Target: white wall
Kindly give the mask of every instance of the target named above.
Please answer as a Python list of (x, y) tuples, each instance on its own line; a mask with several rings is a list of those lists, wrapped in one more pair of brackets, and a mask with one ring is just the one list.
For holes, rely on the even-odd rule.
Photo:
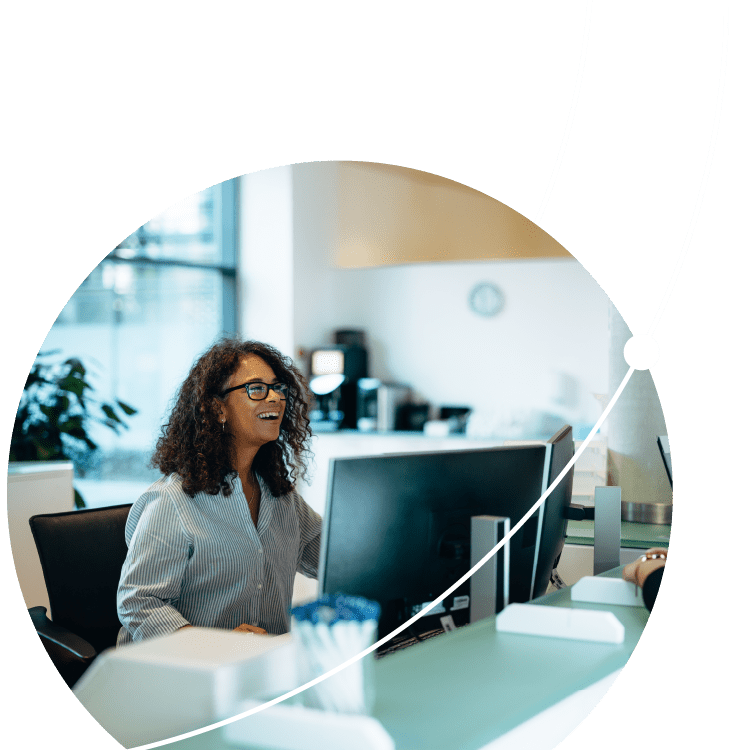
[(287, 354), (292, 354), (294, 346), (293, 331), (293, 234), (292, 167), (282, 167), (241, 177), (239, 211), (239, 257), (240, 269), (238, 287), (239, 327), (244, 337), (270, 343)]
[(334, 255), (339, 233), (338, 218), (338, 167), (336, 162), (320, 162), (293, 166), (294, 198), (294, 338), (296, 347), (308, 348), (332, 341), (327, 335), (335, 329), (343, 328), (341, 307), (348, 298), (348, 288), (342, 285), (343, 271), (335, 266)]
[[(292, 274), (279, 283), (276, 304), (263, 295), (253, 298), (259, 248), (244, 229), (241, 237), (240, 258), (243, 296), (242, 335), (268, 331), (267, 339), (297, 358), (301, 351), (332, 342), (334, 329), (361, 328), (367, 331), (372, 376), (411, 384), (418, 397), (434, 404), (465, 405), (474, 408), (473, 430), (505, 436), (531, 432), (528, 417), (535, 412), (552, 412), (575, 424), (593, 424), (601, 410), (592, 393), (608, 393), (608, 298), (581, 265), (572, 258), (489, 261), (442, 262), (354, 269), (336, 267), (334, 261), (339, 241), (338, 171), (336, 163), (313, 163), (270, 170), (243, 178), (242, 227), (252, 220), (272, 226), (268, 233), (288, 238), (288, 226), (272, 229), (276, 222), (288, 223), (291, 202)], [(469, 311), (468, 294), (475, 283), (486, 280), (494, 282), (505, 292), (506, 309), (494, 318), (484, 319)], [(266, 196), (262, 213), (245, 200), (267, 187), (283, 202), (283, 210), (276, 210)], [(284, 325), (270, 330), (263, 323), (271, 310)], [(292, 316), (283, 310), (291, 296)], [(417, 226), (427, 218), (415, 215), (412, 220)]]
[[(428, 263), (347, 270), (333, 264), (346, 221), (337, 215), (339, 174), (336, 162), (293, 165), (294, 280), (294, 347), (307, 349), (332, 342), (334, 329), (359, 328), (367, 330), (372, 376), (410, 384), (419, 398), (434, 404), (468, 405), (476, 411), (472, 427), (478, 432), (509, 436), (534, 433), (534, 427), (522, 425), (532, 411), (555, 413), (576, 424), (594, 423), (601, 408), (591, 394), (608, 392), (608, 298), (588, 272), (573, 258)], [(505, 292), (506, 310), (488, 320), (469, 311), (468, 294), (477, 281), (494, 281)], [(456, 381), (479, 379), (483, 386), (456, 389)]]
[[(514, 422), (519, 415), (535, 410), (559, 414), (573, 422), (594, 423), (601, 409), (591, 394), (608, 392), (608, 299), (579, 263), (572, 260), (444, 263), (339, 271), (332, 307), (337, 313), (337, 328), (357, 327), (367, 330), (373, 376), (410, 384), (419, 397), (433, 404), (471, 406), (475, 412), (502, 423)], [(486, 280), (496, 283), (505, 292), (506, 308), (494, 318), (482, 318), (469, 309), (468, 296), (475, 283)], [(329, 333), (321, 327), (317, 333), (318, 339), (297, 343), (308, 347), (328, 340)]]

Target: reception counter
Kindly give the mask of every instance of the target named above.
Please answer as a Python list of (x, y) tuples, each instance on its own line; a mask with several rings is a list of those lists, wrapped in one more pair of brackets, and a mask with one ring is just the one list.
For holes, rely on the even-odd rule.
[[(504, 748), (506, 739), (521, 745), (519, 735), (512, 736), (517, 729), (523, 728), (532, 740), (536, 726), (546, 725), (549, 740), (554, 743), (565, 737), (575, 723), (584, 718), (628, 660), (639, 639), (649, 615), (645, 607), (607, 606), (572, 601), (569, 587), (535, 600), (538, 604), (564, 608), (605, 610), (613, 612), (626, 629), (624, 643), (614, 644), (503, 633), (495, 630), (495, 619), (487, 619), (379, 659), (374, 664), (375, 704), (372, 714), (390, 734), (397, 749), (470, 749), (488, 746)], [(238, 734), (223, 727), (159, 747), (163, 749), (252, 749), (253, 717), (236, 722), (246, 724), (246, 743), (238, 746)], [(550, 727), (553, 709), (567, 708), (557, 723)], [(620, 577), (620, 569), (615, 569), (601, 576)], [(592, 687), (598, 688), (594, 696), (585, 694)], [(285, 739), (279, 739), (280, 748), (285, 748)]]

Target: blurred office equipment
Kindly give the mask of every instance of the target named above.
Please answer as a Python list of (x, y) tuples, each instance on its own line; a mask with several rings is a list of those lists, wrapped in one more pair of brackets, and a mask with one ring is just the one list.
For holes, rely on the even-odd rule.
[(430, 408), (427, 403), (409, 403), (402, 406), (400, 413), (399, 428), (404, 431), (412, 431), (414, 432), (423, 431), (429, 416)]
[(462, 406), (441, 406), (439, 410), (439, 420), (446, 420), (449, 424), (449, 433), (466, 433), (467, 423), (471, 412), (471, 408)]
[(429, 420), (424, 425), (424, 431), (426, 435), (436, 437), (443, 437), (453, 434), (465, 434), (467, 431), (467, 424), (472, 410), (468, 407), (456, 407), (440, 406), (438, 413), (438, 418), (435, 420)]
[[(528, 512), (551, 482), (552, 457), (561, 470), (574, 453), (570, 427), (558, 434), (556, 443), (480, 449), (335, 459), (330, 464), (329, 490), (324, 520), (319, 577), (321, 593), (349, 592), (378, 601), (382, 609), (379, 636), (384, 637), (435, 599), (470, 569), (471, 518), (482, 514), (509, 518), (512, 528)], [(536, 510), (509, 543), (509, 602), (524, 602), (546, 586), (565, 535), (564, 509), (570, 502), (572, 476), (569, 472), (548, 506)], [(441, 616), (450, 615), (457, 626), (469, 621), (470, 585), (465, 582), (414, 626), (419, 632), (439, 628)], [(545, 554), (539, 555), (544, 542)]]
[(664, 435), (657, 438), (658, 445), (660, 452), (668, 477), (669, 482), (672, 490), (673, 482), (672, 461), (668, 436)]
[[(470, 518), (476, 515), (509, 516), (513, 527), (540, 497), (544, 472), (545, 450), (543, 446), (517, 447), (336, 459), (330, 465), (329, 490), (322, 537), (319, 579), (321, 593), (349, 592), (380, 602), (382, 610), (378, 637), (384, 637), (422, 609), (468, 571), (470, 552)], [(512, 538), (510, 553), (510, 601), (528, 600), (537, 524), (534, 517)], [(419, 632), (439, 628), (441, 615), (451, 615), (457, 627), (469, 621), (469, 582), (464, 583), (430, 613), (422, 618), (415, 627)]]
[(69, 461), (60, 460), (47, 462), (12, 462), (8, 464), (7, 497), (8, 521), (11, 545), (15, 568), (27, 609), (35, 606), (49, 608), (49, 602), (38, 554), (29, 524), (29, 518), (34, 515), (70, 511), (74, 509), (73, 464)]
[[(191, 746), (202, 749), (316, 749), (413, 748), (418, 745), (430, 749), (524, 748), (549, 749), (559, 743), (594, 707), (635, 648), (648, 617), (645, 607), (638, 605), (597, 606), (601, 613), (612, 613), (624, 626), (623, 642), (612, 644), (498, 632), (495, 619), (486, 619), (422, 645), (420, 650), (401, 652), (374, 663), (373, 688), (385, 701), (376, 703), (371, 717), (318, 711), (299, 704), (305, 697), (296, 697), (230, 724), (204, 732), (190, 740), (169, 744), (166, 748)], [(248, 710), (281, 693), (280, 688), (294, 679), (296, 658), (286, 637), (225, 633), (219, 630), (189, 629), (143, 643), (135, 643), (102, 656), (73, 692), (108, 731), (127, 747), (144, 743), (143, 729), (150, 728), (152, 742), (187, 728), (197, 728)], [(568, 614), (593, 608), (587, 601), (577, 601), (570, 587), (535, 600), (537, 608), (552, 606)], [(471, 718), (473, 723), (456, 723), (457, 715)], [(602, 576), (621, 580), (617, 570)]]
[(310, 354), (310, 375), (309, 386), (315, 397), (310, 416), (313, 430), (336, 430), (340, 428), (357, 428), (357, 381), (367, 376), (368, 370), (368, 355), (365, 346), (365, 334), (358, 330), (340, 330), (335, 333), (335, 344), (314, 349)]
[[(470, 579), (470, 614), (469, 619), (471, 623), (494, 616), (508, 605), (509, 591), (509, 546), (505, 545), (497, 554), (487, 561)], [(487, 515), (475, 515), (471, 519), (470, 568), (474, 568), (510, 531), (510, 518)]]
[(33, 606), (29, 611), (36, 630), (55, 666), (69, 686), (73, 685), (87, 669), (97, 654), (114, 645), (121, 625), (117, 616), (116, 595), (121, 570), (127, 551), (125, 539), (125, 524), (131, 505), (117, 506), (34, 516), (29, 521), (39, 555), (51, 609), (51, 620), (45, 614), (46, 608)]
[(499, 632), (579, 641), (620, 644), (625, 641), (625, 627), (612, 612), (582, 608), (566, 612), (554, 606), (530, 604), (512, 604), (509, 608), (498, 614), (496, 621), (496, 627)]
[[(373, 690), (384, 702), (376, 702), (371, 716), (327, 713), (303, 706), (304, 694), (188, 740), (167, 745), (166, 749), (188, 746), (203, 749), (317, 749), (414, 748), (417, 742), (430, 749), (523, 748), (550, 749), (560, 742), (591, 711), (637, 644), (649, 614), (645, 608), (640, 604), (597, 606), (599, 613), (612, 613), (624, 626), (622, 643), (610, 644), (497, 631), (496, 619), (486, 619), (422, 645), (420, 650), (401, 652), (374, 663)], [(285, 685), (299, 686), (292, 638), (231, 633), (195, 628), (105, 653), (73, 693), (125, 747), (145, 743), (143, 729), (150, 729), (151, 742), (244, 712), (281, 693)], [(576, 600), (570, 587), (537, 599), (530, 608), (555, 607), (566, 614), (593, 609), (588, 601)], [(472, 718), (472, 723), (456, 723), (457, 714)], [(619, 570), (602, 577), (620, 582)]]
[[(659, 524), (670, 524), (672, 520), (672, 503), (656, 503), (645, 501), (621, 501), (621, 518), (626, 521)], [(672, 462), (668, 435), (657, 436), (657, 444), (665, 471), (665, 475), (671, 491), (673, 486)]]
[[(244, 717), (222, 728), (223, 739), (231, 744), (233, 749), (288, 749), (355, 750), (374, 749), (380, 750), (395, 749), (394, 741), (379, 721), (368, 715), (357, 715), (317, 710), (303, 706), (277, 704), (249, 717)], [(243, 711), (258, 706), (260, 703), (249, 701), (243, 705)]]
[[(315, 432), (326, 431), (334, 431), (340, 428), (344, 419), (344, 413), (341, 409), (341, 387), (345, 380), (345, 376), (341, 373), (331, 373), (312, 376), (309, 381), (309, 387), (314, 396), (312, 408), (310, 412), (311, 427)], [(331, 351), (324, 351), (328, 354)]]
[[(572, 505), (575, 467), (572, 466), (543, 502), (539, 511), (538, 542), (532, 580), (531, 598), (537, 598), (545, 595), (549, 583), (557, 579), (556, 569), (562, 555), (568, 522), (572, 508), (579, 505)], [(547, 443), (547, 476), (545, 488), (550, 488), (574, 456), (575, 450), (572, 427), (565, 424)]]
[(593, 552), (594, 556), (593, 573), (596, 575), (618, 566), (620, 562), (621, 518), (621, 489), (616, 486), (604, 486), (595, 488), (594, 548)]
[(193, 627), (159, 637), (129, 644), (101, 654), (74, 688), (74, 694), (95, 719), (123, 746), (131, 747), (155, 743), (171, 736), (191, 731), (235, 714), (240, 700), (252, 697), (272, 698), (297, 686), (297, 670), (291, 634), (276, 636), (239, 633), (226, 630)]
[[(304, 684), (333, 669), (371, 647), (375, 641), (380, 610), (380, 605), (365, 598), (340, 594), (325, 596), (306, 604), (294, 607), (291, 612), (291, 630), (294, 636), (299, 682)], [(313, 686), (303, 697), (305, 705), (316, 709), (354, 715), (367, 715), (372, 711), (374, 699), (372, 677), (374, 656), (372, 652), (330, 677), (327, 681)]]
[[(608, 451), (608, 485), (622, 488), (622, 519), (626, 521), (659, 524), (670, 524), (672, 520), (672, 490), (669, 480), (662, 468), (663, 461), (654, 437), (667, 435), (666, 423), (650, 370), (636, 370), (611, 412), (607, 421)], [(610, 307), (609, 392), (613, 394), (628, 370), (623, 351), (632, 334), (624, 319), (611, 302)]]
[(401, 384), (388, 383), (374, 378), (360, 378), (357, 383), (357, 428), (361, 431), (378, 431), (383, 432), (403, 429), (404, 424), (404, 411), (409, 402), (410, 390), (408, 386)]

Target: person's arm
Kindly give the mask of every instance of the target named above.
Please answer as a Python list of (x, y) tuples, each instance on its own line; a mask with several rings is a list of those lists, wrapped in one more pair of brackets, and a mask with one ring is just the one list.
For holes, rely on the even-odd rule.
[(145, 503), (131, 538), (117, 593), (118, 617), (134, 641), (170, 633), (191, 625), (174, 606), (179, 597), (183, 578), (190, 554), (190, 545), (179, 519), (173, 500), (167, 495), (155, 491), (153, 496)]
[(642, 589), (643, 598), (648, 611), (652, 610), (661, 582), (667, 555), (667, 549), (659, 548), (648, 549), (645, 555), (624, 567), (623, 578), (627, 581), (632, 582)]
[(300, 527), (300, 551), (298, 559), (297, 572), (314, 579), (318, 577), (318, 569), (321, 533), (322, 529), (322, 517), (308, 506), (300, 496), (295, 493), (294, 495)]

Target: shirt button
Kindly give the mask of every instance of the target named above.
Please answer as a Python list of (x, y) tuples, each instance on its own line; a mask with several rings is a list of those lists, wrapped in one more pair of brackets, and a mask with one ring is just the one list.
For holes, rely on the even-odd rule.
[(263, 586), (262, 585), (261, 583), (258, 583), (258, 590), (261, 590)]

